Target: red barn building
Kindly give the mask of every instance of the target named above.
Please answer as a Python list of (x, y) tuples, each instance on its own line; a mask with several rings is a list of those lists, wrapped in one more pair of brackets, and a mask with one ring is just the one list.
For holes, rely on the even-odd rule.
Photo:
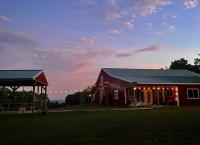
[(200, 105), (200, 96), (199, 92), (200, 88), (200, 75), (186, 70), (175, 70), (153, 69), (131, 69), (109, 68), (102, 68), (100, 72), (99, 76), (94, 87), (92, 91), (92, 104), (119, 105), (133, 105), (137, 106), (142, 105), (142, 106), (161, 105), (167, 105), (171, 104), (183, 106), (190, 105), (190, 106), (195, 105), (195, 106)]

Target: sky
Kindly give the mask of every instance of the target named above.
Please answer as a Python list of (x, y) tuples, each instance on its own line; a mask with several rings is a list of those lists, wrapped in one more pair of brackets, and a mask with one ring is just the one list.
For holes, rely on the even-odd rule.
[(139, 68), (156, 69), (168, 67), (172, 61), (183, 57), (188, 59), (191, 64), (200, 51), (200, 0), (0, 0), (0, 69), (43, 69), (46, 75), (49, 83), (48, 95), (52, 99), (63, 99), (67, 94), (84, 88), (95, 83), (101, 68), (108, 67), (131, 68)]

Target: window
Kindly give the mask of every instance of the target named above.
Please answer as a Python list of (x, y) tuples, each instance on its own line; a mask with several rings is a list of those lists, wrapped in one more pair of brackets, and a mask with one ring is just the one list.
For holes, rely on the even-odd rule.
[(188, 88), (187, 91), (187, 95), (188, 99), (199, 99), (200, 98), (199, 93), (199, 89), (197, 88)]
[(166, 90), (166, 96), (168, 97), (172, 97), (172, 93), (173, 94), (171, 89), (167, 89), (169, 90)]
[(144, 92), (142, 90), (139, 95), (138, 101), (142, 101), (143, 103), (144, 99)]
[(119, 94), (118, 90), (114, 90), (114, 99), (118, 99), (119, 98)]

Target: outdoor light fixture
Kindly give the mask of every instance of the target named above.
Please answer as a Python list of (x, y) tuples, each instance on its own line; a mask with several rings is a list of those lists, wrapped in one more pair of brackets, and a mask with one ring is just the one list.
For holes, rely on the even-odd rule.
[(138, 88), (134, 87), (134, 91), (135, 90)]

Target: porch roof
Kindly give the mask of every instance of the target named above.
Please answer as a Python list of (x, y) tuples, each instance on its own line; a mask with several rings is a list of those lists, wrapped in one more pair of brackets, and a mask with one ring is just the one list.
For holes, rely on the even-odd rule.
[(48, 83), (44, 74), (42, 70), (0, 70), (0, 86), (10, 86), (14, 85), (23, 86), (32, 86), (34, 82), (35, 82), (41, 85), (48, 85)]

